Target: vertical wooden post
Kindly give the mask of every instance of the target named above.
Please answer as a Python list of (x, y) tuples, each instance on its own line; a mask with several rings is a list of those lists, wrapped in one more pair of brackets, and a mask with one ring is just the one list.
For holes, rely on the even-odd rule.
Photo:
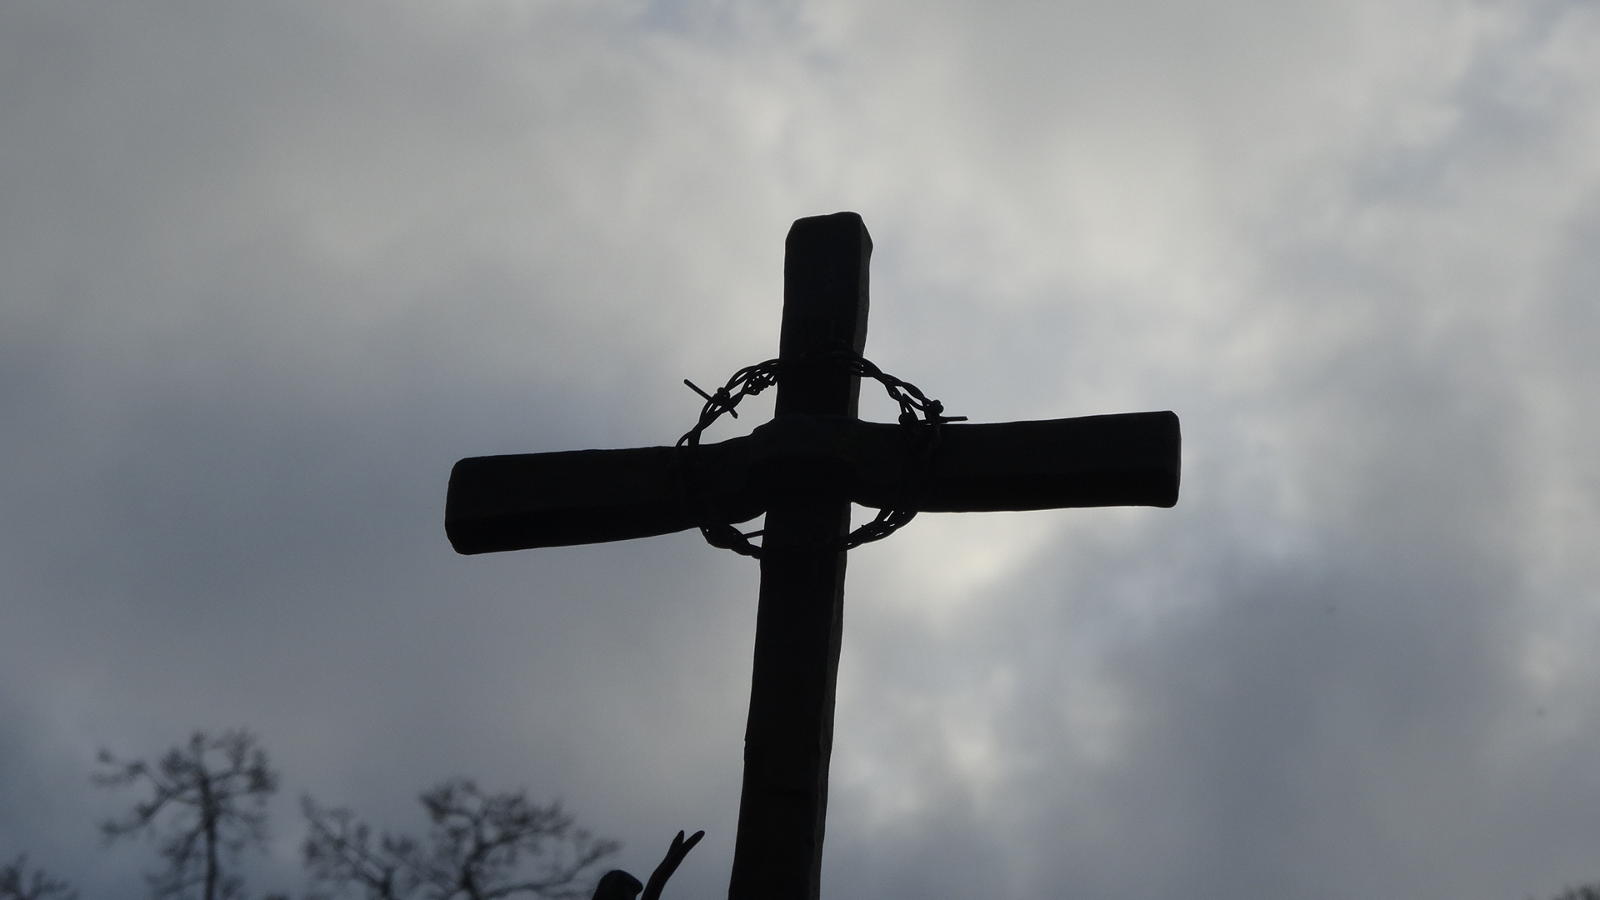
[[(849, 501), (822, 491), (802, 491), (771, 506), (766, 517), (741, 806), (729, 900), (818, 900), (837, 671), (840, 648), (846, 554), (837, 547), (849, 530)], [(784, 303), (779, 357), (783, 364), (774, 415), (806, 414), (857, 417), (859, 378), (818, 358), (834, 350), (864, 351), (868, 306), (868, 268), (872, 243), (861, 217), (851, 212), (796, 220), (786, 244)], [(802, 482), (826, 484), (826, 473), (795, 473)]]

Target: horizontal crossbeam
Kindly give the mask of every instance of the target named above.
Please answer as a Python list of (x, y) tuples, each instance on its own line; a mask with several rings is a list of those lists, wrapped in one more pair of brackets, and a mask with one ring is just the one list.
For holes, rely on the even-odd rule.
[(461, 459), (452, 470), (447, 499), (446, 530), (454, 549), (467, 554), (622, 540), (664, 534), (699, 526), (747, 521), (767, 510), (775, 499), (805, 495), (838, 496), (866, 506), (924, 512), (966, 512), (1112, 506), (1174, 506), (1180, 479), (1180, 431), (1173, 412), (1151, 412), (994, 424), (942, 425), (932, 449), (922, 442), (925, 425), (910, 427), (835, 417), (792, 415), (778, 417), (747, 436), (707, 445), (505, 455)]

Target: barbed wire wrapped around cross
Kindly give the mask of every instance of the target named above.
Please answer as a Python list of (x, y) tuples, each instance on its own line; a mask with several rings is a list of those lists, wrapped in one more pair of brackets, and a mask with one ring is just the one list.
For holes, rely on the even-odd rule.
[[(914, 449), (912, 456), (918, 470), (913, 479), (925, 477), (939, 440), (942, 424), (967, 420), (964, 416), (945, 416), (942, 402), (928, 397), (914, 385), (887, 373), (858, 353), (843, 348), (824, 355), (820, 360), (840, 367), (853, 376), (877, 380), (900, 409), (898, 423), (907, 429)], [(677, 440), (677, 447), (698, 447), (702, 433), (725, 413), (737, 419), (736, 408), (745, 397), (756, 395), (778, 383), (785, 364), (777, 359), (771, 359), (737, 370), (724, 385), (708, 393), (686, 378), (682, 382), (704, 400), (696, 425)], [(914, 519), (916, 510), (880, 509), (874, 519), (858, 527), (839, 543), (838, 550), (848, 550), (885, 537)], [(713, 546), (755, 558), (761, 557), (761, 548), (750, 539), (763, 535), (761, 530), (743, 532), (726, 522), (700, 525), (703, 536)], [(813, 360), (802, 358), (795, 365), (809, 364)]]

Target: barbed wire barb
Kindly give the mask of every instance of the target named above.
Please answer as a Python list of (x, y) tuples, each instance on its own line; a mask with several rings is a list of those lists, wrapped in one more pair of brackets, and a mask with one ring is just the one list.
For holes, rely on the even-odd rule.
[[(845, 348), (823, 355), (820, 360), (837, 364), (851, 375), (878, 381), (899, 409), (898, 423), (907, 429), (917, 463), (915, 481), (927, 478), (943, 424), (967, 420), (965, 416), (945, 416), (942, 402), (929, 398), (913, 384), (888, 374), (860, 354)], [(682, 382), (704, 400), (696, 424), (676, 441), (676, 447), (697, 447), (705, 430), (725, 413), (737, 419), (736, 407), (746, 396), (753, 396), (777, 384), (784, 365), (777, 359), (770, 359), (737, 370), (723, 386), (708, 394), (686, 377)], [(915, 518), (916, 510), (881, 509), (871, 521), (855, 529), (839, 543), (837, 549), (846, 551), (888, 536)], [(701, 523), (700, 531), (709, 545), (759, 559), (762, 548), (750, 539), (762, 536), (763, 530), (744, 532), (727, 523)], [(684, 484), (685, 501), (693, 503), (696, 495), (691, 484)], [(812, 364), (819, 358), (803, 359), (796, 364)], [(682, 469), (686, 483), (690, 478), (687, 465)]]

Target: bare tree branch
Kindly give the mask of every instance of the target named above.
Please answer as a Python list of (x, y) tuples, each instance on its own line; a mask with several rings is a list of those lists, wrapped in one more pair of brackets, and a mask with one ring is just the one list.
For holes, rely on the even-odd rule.
[(108, 843), (129, 835), (164, 830), (159, 853), (166, 862), (164, 870), (146, 876), (155, 897), (178, 897), (198, 887), (204, 900), (221, 900), (241, 894), (242, 882), (225, 871), (225, 864), (247, 847), (264, 845), (266, 837), (265, 801), (277, 789), (277, 776), (252, 734), (240, 728), (214, 737), (196, 731), (185, 746), (171, 748), (154, 768), (141, 760), (124, 761), (103, 749), (97, 759), (103, 770), (92, 775), (93, 782), (106, 787), (147, 786), (151, 795), (136, 804), (127, 816), (106, 820), (100, 828)]
[(523, 791), (485, 794), (469, 779), (453, 779), (428, 790), (419, 797), (431, 825), (426, 843), (386, 833), (375, 841), (373, 831), (345, 809), (322, 809), (307, 798), (302, 805), (310, 827), (303, 853), (314, 882), (338, 892), (329, 896), (351, 896), (354, 888), (366, 900), (490, 900), (521, 896), (552, 898), (582, 897), (587, 893), (580, 883), (592, 877), (594, 864), (617, 849), (615, 841), (597, 840), (585, 830), (575, 828), (572, 817), (557, 804), (542, 805), (530, 802)]
[(1600, 900), (1600, 883), (1596, 883), (1567, 888), (1553, 899), (1555, 900)]
[(0, 900), (76, 900), (78, 895), (67, 883), (50, 877), (42, 870), (35, 870), (29, 875), (26, 854), (18, 857), (15, 862), (0, 867)]

